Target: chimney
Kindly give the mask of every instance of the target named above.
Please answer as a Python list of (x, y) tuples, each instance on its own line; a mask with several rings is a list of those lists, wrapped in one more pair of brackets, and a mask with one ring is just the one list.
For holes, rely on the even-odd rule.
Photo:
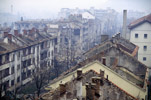
[(78, 69), (77, 72), (77, 77), (76, 90), (77, 91), (76, 95), (78, 99), (78, 100), (82, 100), (82, 69)]
[(106, 34), (102, 35), (101, 36), (101, 43), (102, 43), (106, 41), (109, 39), (109, 35), (104, 35)]
[(81, 80), (82, 76), (82, 69), (81, 68), (77, 70), (77, 80)]
[(103, 86), (104, 84), (104, 71), (100, 70), (100, 79), (101, 77), (100, 81), (100, 85)]
[(104, 71), (100, 70), (100, 77), (103, 78), (104, 78)]
[(126, 40), (127, 27), (127, 10), (123, 10), (123, 24), (122, 31), (122, 35)]
[(100, 90), (96, 87), (98, 86), (94, 83), (88, 83), (90, 84), (86, 84), (86, 100), (99, 100), (100, 95), (98, 90)]
[(95, 90), (93, 89), (91, 83), (87, 83), (86, 86), (86, 100), (94, 100), (94, 94)]
[(96, 89), (99, 94), (99, 90), (97, 89), (100, 89), (100, 82), (101, 78), (99, 77), (92, 77), (92, 83), (95, 83), (96, 85)]
[(106, 58), (104, 57), (102, 57), (102, 64), (106, 66)]

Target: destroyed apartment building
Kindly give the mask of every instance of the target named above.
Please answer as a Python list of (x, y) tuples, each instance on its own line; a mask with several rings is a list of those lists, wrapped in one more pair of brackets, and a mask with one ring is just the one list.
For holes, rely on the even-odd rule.
[(1, 30), (1, 32), (3, 32), (1, 36), (2, 36), (0, 40), (0, 80), (1, 78), (0, 84), (2, 87), (2, 95), (4, 95), (5, 91), (9, 90), (10, 91), (14, 91), (24, 85), (32, 81), (32, 76), (36, 71), (38, 69), (42, 70), (43, 69), (52, 68), (53, 66), (54, 53), (55, 41), (54, 41), (56, 37), (53, 36), (49, 34), (42, 30), (39, 30), (35, 28), (33, 28), (29, 30), (24, 29), (22, 33), (21, 33), (17, 30), (11, 31), (13, 30)]
[(48, 93), (44, 93), (44, 94), (40, 96), (45, 100), (75, 100), (104, 100), (108, 99), (113, 100), (147, 100), (148, 82), (148, 67), (140, 62), (136, 59), (138, 50), (138, 46), (137, 46), (121, 37), (120, 34), (116, 34), (109, 40), (91, 49), (83, 55), (85, 55), (85, 56), (84, 60), (71, 68), (66, 72), (65, 72), (57, 78), (52, 81), (45, 89), (50, 91)]
[[(57, 38), (55, 40), (57, 44), (55, 47), (55, 49), (56, 49), (54, 54), (56, 55), (57, 60), (62, 61), (66, 61), (69, 59), (80, 61), (81, 59), (81, 54), (98, 44), (100, 43), (101, 33), (101, 28), (100, 30), (101, 25), (98, 20), (93, 16), (93, 18), (89, 18), (86, 16), (83, 17), (81, 14), (73, 14), (75, 15), (71, 15), (66, 19), (61, 20), (63, 19), (52, 21), (30, 21), (23, 21), (15, 22), (14, 29), (18, 29), (21, 33), (23, 29), (29, 29), (36, 28), (40, 30), (45, 30), (45, 32), (49, 33), (49, 34), (57, 36)], [(68, 61), (70, 66), (72, 65), (72, 61)]]
[(78, 14), (76, 15), (70, 15), (68, 19), (60, 20), (54, 23), (52, 23), (48, 24), (47, 28), (47, 32), (50, 33), (57, 34), (57, 42), (58, 46), (57, 47), (58, 51), (57, 56), (56, 56), (59, 61), (68, 61), (69, 63), (68, 67), (69, 66), (71, 66), (73, 60), (78, 62), (81, 61), (81, 54), (93, 47), (95, 46), (95, 45), (100, 43), (100, 25), (96, 20), (98, 19), (87, 19), (82, 17), (82, 15)]

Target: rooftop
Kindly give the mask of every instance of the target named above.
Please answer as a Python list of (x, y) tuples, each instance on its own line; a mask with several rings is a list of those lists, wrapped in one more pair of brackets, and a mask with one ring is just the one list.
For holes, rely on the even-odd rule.
[[(85, 79), (81, 82), (83, 82), (83, 86), (85, 86), (86, 82), (90, 83), (91, 77), (98, 76), (100, 72), (99, 72), (100, 70), (104, 71), (104, 78), (108, 79), (108, 81), (104, 81), (105, 83), (105, 85), (101, 88), (105, 88), (102, 90), (107, 91), (109, 91), (110, 89), (108, 88), (111, 88), (112, 93), (110, 92), (111, 94), (110, 95), (114, 94), (115, 91), (114, 91), (114, 87), (116, 87), (119, 89), (117, 90), (123, 91), (127, 95), (131, 97), (136, 99), (138, 95), (138, 94), (142, 97), (140, 98), (144, 98), (145, 92), (145, 91), (147, 91), (142, 88), (133, 83), (134, 82), (129, 81), (126, 79), (122, 77), (115, 72), (110, 69), (102, 64), (98, 61), (93, 61), (95, 62), (92, 62), (86, 65), (81, 68), (83, 73), (87, 73), (83, 75), (83, 79)], [(77, 77), (76, 71), (75, 71), (73, 72), (72, 72), (66, 75), (61, 76), (56, 80), (52, 81), (48, 88), (46, 89), (50, 89), (50, 92), (44, 95), (46, 96), (50, 96), (51, 98), (54, 94), (56, 98), (57, 97), (57, 93), (56, 92), (59, 88), (58, 89), (60, 82), (64, 82), (68, 84), (70, 82), (75, 83), (74, 79), (76, 78), (74, 77)], [(74, 89), (73, 83), (72, 85), (72, 89)], [(112, 84), (113, 86), (113, 87), (109, 85), (107, 84)], [(88, 73), (92, 73), (90, 75), (86, 74)], [(70, 89), (67, 89), (67, 91), (70, 91)], [(83, 94), (84, 97), (87, 94)], [(86, 88), (82, 88), (84, 89)], [(82, 90), (84, 91), (86, 90)], [(139, 93), (140, 91), (140, 95)]]
[(147, 15), (136, 20), (131, 23), (130, 23), (128, 27), (130, 28), (128, 29), (132, 29), (137, 26), (145, 22), (147, 22), (151, 23), (151, 14)]

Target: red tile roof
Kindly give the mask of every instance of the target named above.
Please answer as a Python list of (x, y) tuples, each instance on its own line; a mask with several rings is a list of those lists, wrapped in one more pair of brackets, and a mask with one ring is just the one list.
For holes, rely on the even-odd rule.
[(143, 17), (142, 17), (136, 20), (129, 24), (128, 28), (131, 29), (145, 22), (147, 22), (151, 23), (151, 14), (148, 15)]

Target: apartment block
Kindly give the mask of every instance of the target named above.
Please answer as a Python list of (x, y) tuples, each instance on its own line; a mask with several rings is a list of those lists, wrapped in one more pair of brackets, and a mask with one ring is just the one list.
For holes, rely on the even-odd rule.
[(30, 29), (32, 30), (23, 30), (23, 33), (21, 33), (17, 30), (13, 30), (15, 31), (11, 34), (8, 34), (12, 32), (4, 30), (2, 34), (3, 34), (3, 37), (1, 38), (0, 45), (0, 77), (1, 79), (0, 84), (2, 87), (3, 94), (1, 95), (4, 95), (4, 91), (11, 90), (9, 91), (14, 91), (18, 88), (19, 88), (23, 85), (25, 85), (30, 82), (32, 81), (32, 76), (36, 71), (38, 69), (42, 70), (43, 69), (48, 69), (53, 68), (54, 50), (55, 45), (54, 41), (56, 37), (52, 36), (49, 34), (48, 34), (42, 30), (39, 30), (35, 28)]

